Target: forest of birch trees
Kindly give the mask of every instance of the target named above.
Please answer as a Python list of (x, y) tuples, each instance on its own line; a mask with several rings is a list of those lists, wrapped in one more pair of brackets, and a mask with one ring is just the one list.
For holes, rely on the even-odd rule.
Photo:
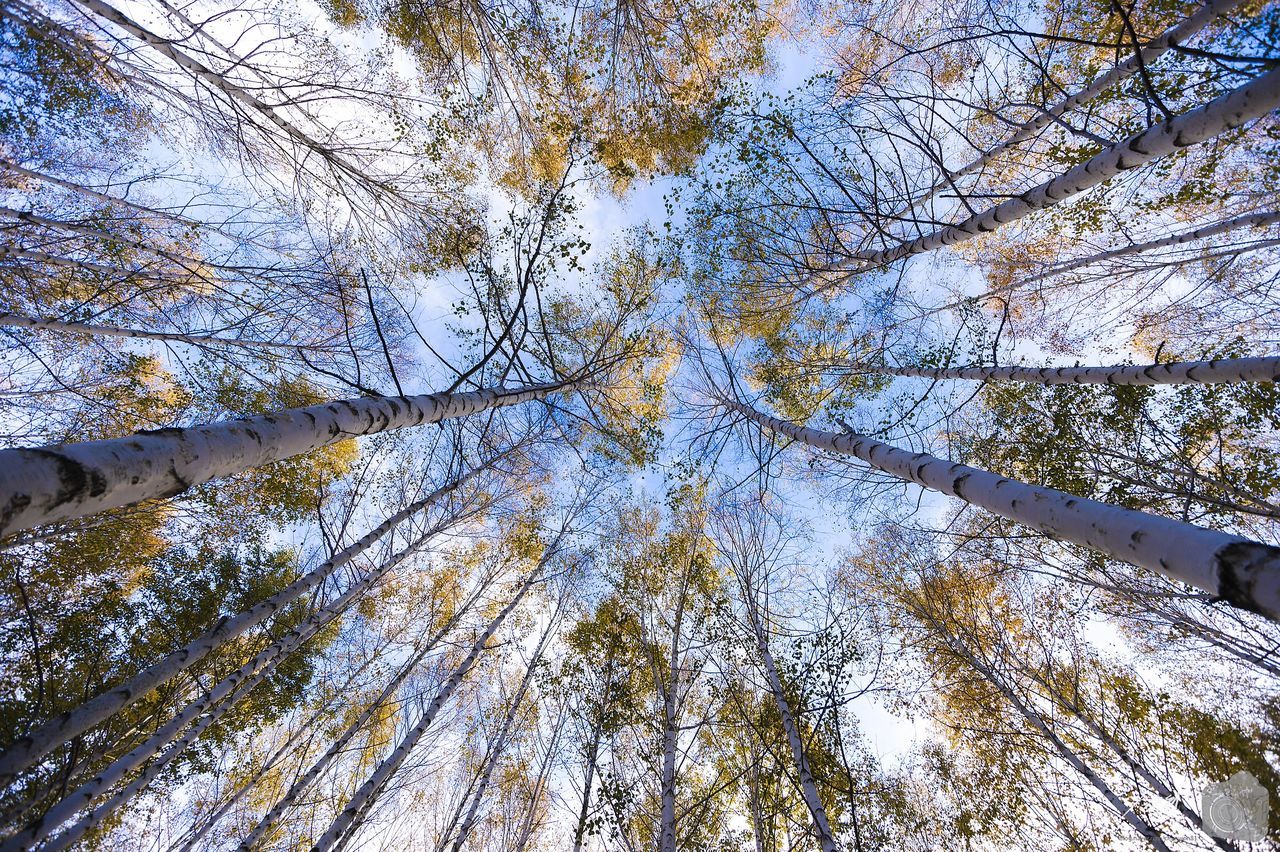
[(1280, 850), (1280, 2), (1265, 0), (0, 0), (0, 850), (282, 850), (864, 852), (875, 850)]

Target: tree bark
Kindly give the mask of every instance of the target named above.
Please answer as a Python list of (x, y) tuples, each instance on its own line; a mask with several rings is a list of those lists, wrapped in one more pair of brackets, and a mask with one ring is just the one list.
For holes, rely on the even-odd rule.
[(1156, 37), (1137, 52), (1090, 82), (1086, 87), (1041, 110), (1032, 118), (1020, 124), (1012, 134), (1000, 143), (988, 149), (967, 164), (947, 174), (945, 179), (935, 184), (923, 195), (911, 201), (897, 216), (903, 216), (941, 191), (953, 185), (954, 179), (968, 174), (985, 166), (1002, 153), (1027, 140), (1068, 112), (1089, 102), (1110, 88), (1131, 77), (1175, 47), (1193, 37), (1220, 15), (1225, 15), (1241, 4), (1242, 0), (1211, 0), (1195, 13)]
[(0, 312), (0, 326), (42, 329), (90, 336), (153, 340), (185, 343), (195, 345), (208, 345), (238, 347), (252, 349), (264, 348), (291, 351), (326, 351), (332, 347), (312, 344), (296, 344), (220, 337), (201, 333), (159, 332), (45, 318), (24, 316)]
[(151, 499), (171, 497), (210, 480), (256, 468), (353, 437), (457, 418), (494, 408), (540, 399), (576, 383), (564, 382), (513, 388), (501, 387), (463, 393), (388, 397), (363, 397), (186, 428), (151, 430), (127, 437), (61, 445), (0, 451), (0, 536), (52, 522), (77, 518)]
[[(1244, 228), (1269, 226), (1280, 221), (1280, 211), (1268, 211), (1241, 215), (1224, 221), (1154, 240), (1134, 244), (1084, 257), (1050, 269), (1017, 283), (1014, 287), (1023, 287), (1082, 268), (1109, 260), (1182, 245)], [(1013, 288), (1000, 288), (1004, 290)]]
[(313, 852), (326, 852), (346, 838), (358, 825), (357, 817), (363, 818), (374, 798), (389, 779), (394, 775), (429, 728), (440, 711), (481, 655), (486, 644), (536, 581), (557, 545), (553, 544), (548, 548), (539, 564), (522, 582), (513, 598), (494, 618), (476, 640), (468, 654), (440, 688), (417, 723), (407, 732), (390, 755), (384, 759), (315, 844)]
[(314, 725), (333, 710), (359, 678), (381, 654), (380, 648), (349, 675), (336, 693), (336, 699), (331, 699), (310, 715), (306, 721), (296, 727), (285, 742), (257, 767), (250, 777), (238, 785), (230, 797), (212, 809), (207, 817), (193, 824), (183, 837), (174, 842), (170, 849), (180, 848), (181, 852), (191, 852), (226, 813), (230, 810), (269, 773), (302, 738), (312, 733)]
[(1280, 621), (1280, 548), (1256, 542), (1249, 539), (1004, 478), (992, 473), (925, 454), (905, 451), (864, 436), (824, 432), (775, 418), (736, 401), (725, 400), (723, 404), (767, 430), (820, 449), (855, 457), (890, 475), (952, 496), (1052, 536), (1092, 548), (1108, 556), (1159, 572), (1275, 621)]
[(847, 274), (855, 274), (886, 265), (900, 259), (962, 242), (1023, 217), (1034, 211), (1049, 207), (1106, 181), (1125, 171), (1141, 166), (1179, 150), (1241, 126), (1280, 107), (1280, 72), (1280, 68), (1264, 73), (1244, 85), (1189, 111), (1112, 145), (1061, 175), (957, 224), (945, 227), (887, 249), (854, 253), (851, 259), (860, 262)]
[[(762, 661), (770, 691), (775, 700), (793, 757), (803, 797), (811, 813), (820, 849), (824, 852), (837, 852), (837, 848), (826, 811), (813, 778), (790, 704), (785, 696), (774, 658), (769, 649), (757, 608), (754, 595), (748, 590), (746, 603), (758, 652)], [(743, 577), (743, 587), (747, 587), (748, 579)]]
[(1055, 687), (1049, 678), (1036, 671), (1028, 671), (1028, 675), (1042, 687), (1052, 701), (1078, 720), (1124, 763), (1134, 774), (1142, 778), (1156, 794), (1168, 802), (1195, 828), (1201, 831), (1215, 845), (1227, 852), (1231, 852), (1235, 847), (1222, 838), (1214, 836), (1205, 830), (1201, 815), (1191, 808), (1181, 796), (1167, 785), (1145, 764), (1132, 754), (1075, 701)]
[(679, 642), (684, 611), (685, 597), (682, 590), (675, 614), (668, 660), (668, 681), (663, 692), (663, 759), (660, 778), (661, 810), (660, 821), (659, 852), (676, 852), (675, 804), (676, 762), (678, 743), (677, 693), (680, 675)]
[(494, 744), (487, 758), (477, 787), (466, 815), (451, 846), (451, 852), (459, 852), (473, 829), (485, 794), (491, 780), (494, 769), (504, 753), (511, 728), (520, 710), (536, 667), (541, 658), (554, 626), (554, 620), (547, 628), (540, 640), (531, 659), (517, 691), (506, 713)]
[(1143, 818), (1122, 798), (1049, 727), (1040, 714), (1025, 702), (988, 666), (980, 660), (949, 630), (927, 615), (923, 615), (932, 628), (940, 632), (950, 649), (976, 672), (998, 690), (1020, 715), (1048, 741), (1062, 758), (1094, 787), (1121, 817), (1135, 829), (1151, 847), (1159, 852), (1171, 852), (1161, 834)]
[(984, 381), (1011, 381), (1049, 385), (1123, 385), (1136, 386), (1274, 382), (1280, 379), (1280, 357), (1270, 356), (1167, 363), (1150, 365), (1128, 365), (1081, 367), (1048, 367), (1044, 368), (1005, 366), (948, 368), (894, 367), (853, 363), (848, 366), (860, 372), (891, 376)]
[(294, 781), (287, 792), (241, 841), (239, 849), (248, 852), (257, 846), (279, 819), (315, 781), (336, 757), (344, 753), (348, 745), (373, 716), (395, 693), (406, 680), (416, 671), (418, 666), (465, 614), (478, 597), (478, 593), (467, 600), (408, 662), (404, 665), (373, 702), (352, 721), (343, 732), (303, 775)]

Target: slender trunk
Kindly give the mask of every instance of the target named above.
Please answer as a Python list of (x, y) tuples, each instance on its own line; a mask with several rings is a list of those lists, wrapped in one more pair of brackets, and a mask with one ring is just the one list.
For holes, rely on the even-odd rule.
[(324, 582), (336, 571), (370, 548), (399, 524), (448, 495), (486, 468), (487, 464), (476, 468), (456, 480), (396, 513), (358, 540), (280, 591), (243, 612), (221, 620), (195, 640), (115, 687), (72, 710), (64, 712), (18, 740), (0, 758), (0, 786), (7, 784), (60, 744), (71, 740), (168, 682), (211, 653), (264, 621)]
[[(773, 695), (790, 748), (800, 784), (802, 795), (811, 814), (820, 849), (824, 852), (836, 852), (837, 848), (826, 811), (813, 778), (791, 707), (785, 696), (775, 661), (768, 647), (753, 594), (747, 589), (746, 601), (757, 649), (762, 661), (770, 691)], [(744, 590), (749, 580), (743, 578)]]
[(0, 326), (31, 328), (102, 337), (141, 339), (186, 343), (194, 345), (209, 345), (239, 347), (251, 349), (279, 349), (289, 351), (325, 351), (331, 348), (326, 346), (228, 338), (202, 333), (160, 332), (42, 318), (0, 313)]
[(76, 4), (93, 14), (113, 24), (146, 44), (217, 91), (246, 106), (272, 123), (298, 144), (318, 154), (336, 170), (346, 173), (380, 189), (387, 189), (382, 184), (369, 178), (333, 150), (315, 139), (281, 116), (275, 108), (175, 47), (172, 41), (148, 30), (103, 0), (73, 0)]
[(598, 746), (601, 728), (598, 723), (593, 732), (593, 739), (588, 749), (586, 757), (586, 765), (582, 798), (574, 834), (573, 852), (581, 852), (585, 836), (590, 809), (590, 803), (595, 771), (598, 757)]
[(0, 219), (48, 228), (70, 234), (90, 237), (101, 241), (125, 246), (151, 254), (177, 264), (192, 274), (196, 274), (197, 268), (204, 265), (204, 261), (196, 257), (179, 254), (133, 238), (125, 235), (78, 223), (52, 219), (27, 211), (21, 211), (6, 207), (0, 206)]
[(494, 618), (476, 640), (468, 654), (440, 688), (418, 721), (404, 736), (389, 756), (383, 760), (313, 847), (316, 852), (326, 852), (354, 832), (379, 791), (397, 771), (429, 728), (440, 711), (479, 658), (489, 640), (534, 584), (556, 547), (553, 543), (547, 550), (538, 566), (522, 582), (513, 598)]
[(499, 387), (464, 393), (364, 397), (191, 427), (146, 431), (126, 437), (37, 448), (0, 450), (0, 535), (7, 535), (42, 524), (82, 517), (150, 499), (172, 497), (204, 482), (259, 467), (354, 437), (468, 416), (486, 410), (539, 399), (574, 383), (555, 383), (513, 388)]
[(1245, 227), (1264, 227), (1280, 222), (1280, 212), (1268, 211), (1248, 214), (1159, 239), (1134, 244), (1084, 257), (1056, 267), (1051, 268), (1028, 279), (1019, 281), (1015, 286), (1019, 287), (1026, 286), (1082, 268), (1109, 260), (1177, 246), (1215, 236)]
[(536, 667), (541, 658), (554, 626), (554, 620), (547, 628), (542, 636), (517, 690), (503, 719), (502, 724), (490, 753), (486, 759), (480, 779), (466, 815), (451, 846), (451, 852), (459, 852), (473, 829), (484, 797), (497, 764), (504, 754), (511, 727), (523, 706), (523, 702)]
[(998, 156), (1030, 138), (1068, 112), (1089, 102), (1110, 88), (1131, 77), (1175, 47), (1184, 43), (1202, 30), (1217, 17), (1226, 14), (1241, 4), (1242, 0), (1212, 0), (1195, 13), (1149, 42), (1139, 51), (1089, 83), (1086, 87), (1054, 104), (1039, 110), (1035, 116), (1018, 126), (1012, 134), (999, 144), (982, 152), (978, 157), (957, 169), (949, 172), (944, 180), (940, 181), (897, 213), (895, 217), (901, 217), (944, 189), (953, 186), (954, 179), (982, 168)]
[[(106, 801), (99, 805), (62, 833), (46, 842), (40, 847), (42, 852), (60, 852), (71, 847), (83, 838), (86, 833), (104, 824), (119, 807), (133, 798), (229, 709), (243, 699), (271, 674), (278, 657), (271, 665), (263, 668), (237, 685), (232, 693), (223, 704), (203, 716), (180, 737), (173, 742), (126, 785)], [(29, 848), (24, 842), (12, 848), (19, 849)], [(2, 848), (7, 851), (12, 847), (7, 843)]]
[(848, 366), (857, 371), (881, 375), (984, 381), (1011, 381), (1049, 385), (1133, 385), (1137, 386), (1235, 383), (1252, 382), (1274, 382), (1280, 379), (1280, 356), (1220, 359), (1144, 365), (1053, 367), (1042, 368), (1007, 366), (948, 368), (894, 367), (853, 363)]
[(241, 799), (275, 768), (304, 735), (308, 734), (316, 723), (334, 708), (335, 702), (340, 703), (348, 690), (380, 655), (381, 648), (346, 678), (345, 682), (336, 692), (334, 698), (330, 699), (294, 730), (285, 742), (280, 746), (243, 782), (237, 785), (231, 796), (211, 811), (208, 816), (196, 823), (181, 837), (170, 845), (170, 849), (180, 848), (181, 852), (191, 852), (224, 815), (239, 803)]
[(151, 216), (167, 219), (186, 226), (213, 231), (228, 236), (232, 236), (216, 226), (211, 225), (174, 213), (144, 206), (119, 197), (110, 195), (52, 175), (28, 169), (16, 163), (0, 158), (0, 170), (54, 185), (71, 192), (106, 204), (131, 210), (144, 216)]
[(581, 852), (586, 830), (593, 784), (606, 715), (610, 700), (615, 658), (611, 649), (606, 659), (603, 679), (604, 687), (599, 706), (591, 733), (591, 737), (586, 756), (586, 766), (582, 799), (575, 830), (573, 852)]
[(1158, 852), (1171, 852), (1160, 833), (1144, 819), (1050, 728), (1041, 715), (1019, 697), (1008, 684), (983, 662), (957, 637), (945, 626), (925, 613), (918, 613), (944, 638), (949, 648), (977, 673), (999, 691), (1018, 713), (1049, 742), (1057, 753), (1095, 788), (1120, 816), (1127, 822)]
[(679, 641), (685, 601), (682, 593), (676, 610), (669, 652), (667, 682), (663, 696), (663, 759), (660, 784), (661, 804), (659, 852), (675, 852), (676, 846), (675, 813), (676, 791), (676, 763), (678, 743), (677, 694), (679, 686)]
[(765, 852), (765, 827), (763, 815), (761, 809), (760, 782), (760, 774), (759, 767), (761, 755), (753, 752), (751, 765), (747, 769), (749, 776), (749, 793), (748, 797), (756, 852)]
[(1237, 606), (1280, 622), (1280, 548), (1229, 534), (1032, 485), (921, 453), (911, 453), (864, 436), (823, 432), (771, 417), (734, 400), (724, 404), (765, 429), (822, 450), (853, 456), (892, 476), (947, 494), (1047, 534), (1092, 548), (1110, 557), (1150, 569), (1200, 589)]
[[(54, 266), (92, 272), (121, 280), (150, 282), (165, 288), (185, 288), (190, 289), (190, 285), (184, 284), (175, 275), (165, 275), (140, 269), (127, 269), (91, 261), (50, 254), (46, 252), (15, 248), (11, 246), (0, 246), (0, 260), (14, 257)], [(184, 270), (194, 277), (199, 277), (202, 283), (212, 283), (210, 280), (191, 270)]]
[(1236, 847), (1222, 838), (1216, 837), (1205, 830), (1201, 815), (1191, 808), (1182, 797), (1132, 754), (1100, 725), (1076, 702), (1059, 690), (1038, 672), (1027, 672), (1045, 690), (1051, 700), (1082, 723), (1136, 775), (1144, 780), (1156, 794), (1171, 804), (1195, 828), (1201, 831), (1217, 846), (1227, 852), (1232, 852)]
[[(247, 694), (245, 683), (256, 684), (271, 673), (279, 662), (288, 657), (326, 626), (341, 615), (376, 582), (414, 553), (440, 530), (432, 529), (357, 582), (332, 602), (320, 609), (240, 667), (158, 729), (148, 740), (117, 760), (91, 780), (69, 795), (42, 817), (0, 845), (0, 852), (23, 849), (47, 837), (58, 827), (101, 796), (124, 777), (172, 743), (177, 750), (171, 749), (118, 795), (62, 834), (53, 843), (66, 845), (101, 821), (154, 777), (164, 765), (183, 750), (209, 725), (234, 705), (236, 697)], [(202, 716), (200, 720), (183, 736), (182, 729)]]
[(1061, 175), (961, 222), (883, 250), (856, 253), (851, 258), (860, 262), (848, 274), (864, 272), (913, 255), (960, 243), (1044, 208), (1049, 207), (1106, 181), (1119, 174), (1241, 126), (1280, 107), (1280, 69), (1273, 69), (1253, 79), (1246, 84), (1207, 103), (1106, 148), (1098, 154)]
[(417, 651), (384, 688), (375, 700), (356, 717), (330, 746), (312, 765), (304, 775), (295, 780), (287, 792), (241, 841), (239, 848), (243, 850), (255, 849), (279, 819), (315, 781), (335, 759), (346, 751), (348, 745), (378, 711), (386, 704), (409, 677), (415, 672), (422, 661), (452, 629), (478, 599), (481, 590), (477, 590), (463, 605), (457, 609), (440, 629), (430, 638), (425, 646)]
[(538, 807), (545, 789), (564, 724), (565, 711), (562, 707), (557, 719), (553, 733), (543, 757), (520, 831), (512, 852), (524, 852), (538, 825), (537, 819)]

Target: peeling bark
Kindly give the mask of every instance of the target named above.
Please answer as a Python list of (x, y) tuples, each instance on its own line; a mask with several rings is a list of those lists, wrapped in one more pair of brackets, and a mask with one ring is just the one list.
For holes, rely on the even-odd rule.
[(1237, 536), (1032, 485), (922, 453), (912, 453), (861, 435), (823, 432), (766, 415), (740, 402), (725, 400), (724, 405), (771, 432), (817, 448), (859, 458), (879, 470), (909, 482), (950, 495), (1051, 536), (1087, 546), (1110, 557), (1156, 571), (1225, 600), (1232, 605), (1280, 622), (1280, 549)]
[(79, 443), (0, 451), (0, 537), (43, 524), (81, 517), (151, 499), (175, 496), (194, 486), (291, 457), (353, 437), (468, 416), (481, 411), (536, 400), (574, 385), (571, 381), (514, 388), (499, 387), (464, 393), (358, 398), (185, 428), (169, 428), (136, 433), (132, 436)]

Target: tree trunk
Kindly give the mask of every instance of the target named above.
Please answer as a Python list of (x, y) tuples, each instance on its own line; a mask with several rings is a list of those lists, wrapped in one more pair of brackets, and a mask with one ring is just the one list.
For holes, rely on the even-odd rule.
[(556, 622), (552, 621), (542, 636), (517, 690), (503, 719), (502, 724), (490, 753), (485, 761), (480, 779), (466, 815), (451, 846), (451, 852), (459, 852), (473, 829), (482, 803), (496, 765), (504, 754), (507, 740), (510, 734), (510, 729), (523, 706), (523, 702), (536, 667), (541, 658)]
[(1112, 145), (1061, 175), (979, 214), (891, 248), (856, 253), (851, 258), (860, 262), (848, 274), (855, 274), (883, 266), (903, 258), (962, 242), (1018, 219), (1034, 211), (1046, 208), (1104, 182), (1123, 172), (1146, 164), (1176, 151), (1241, 126), (1280, 107), (1280, 69), (1274, 69), (1255, 78), (1246, 84), (1203, 105)]
[(1139, 51), (1092, 81), (1083, 89), (1047, 107), (1040, 109), (1035, 116), (1018, 126), (1013, 134), (965, 165), (948, 173), (945, 179), (933, 185), (924, 195), (912, 200), (910, 204), (896, 214), (894, 218), (900, 218), (944, 189), (953, 186), (954, 179), (982, 168), (1002, 153), (1027, 140), (1068, 112), (1091, 101), (1105, 91), (1131, 77), (1175, 47), (1195, 36), (1217, 17), (1226, 14), (1241, 4), (1242, 0), (1212, 0), (1195, 13), (1149, 42)]
[(487, 464), (474, 469), (456, 480), (394, 514), (364, 536), (285, 588), (240, 614), (221, 620), (199, 637), (121, 684), (73, 709), (63, 713), (16, 741), (0, 758), (0, 787), (7, 784), (57, 746), (83, 733), (169, 681), (214, 651), (247, 632), (324, 582), (336, 571), (370, 548), (400, 523), (451, 493), (486, 468)]
[(663, 760), (660, 779), (661, 809), (660, 820), (659, 852), (676, 852), (675, 806), (676, 796), (675, 783), (678, 742), (677, 694), (680, 672), (678, 648), (686, 595), (682, 593), (676, 609), (668, 660), (668, 681), (663, 692)]
[(917, 613), (945, 640), (951, 651), (1000, 692), (1018, 713), (1050, 743), (1055, 751), (1093, 786), (1122, 818), (1127, 822), (1158, 852), (1171, 852), (1160, 833), (1144, 819), (1122, 798), (1051, 729), (1039, 713), (1019, 698), (1010, 686), (1002, 679), (947, 628), (926, 613)]
[(186, 428), (151, 430), (126, 437), (37, 448), (0, 450), (0, 535), (8, 535), (41, 524), (81, 517), (151, 499), (171, 497), (210, 480), (249, 470), (354, 437), (462, 417), (494, 408), (540, 399), (574, 385), (573, 381), (513, 388), (499, 387), (464, 393), (387, 397), (364, 397)]
[[(152, 765), (161, 767), (183, 750), (207, 727), (235, 704), (238, 697), (246, 694), (253, 686), (243, 687), (247, 683), (256, 684), (270, 674), (281, 660), (287, 658), (332, 621), (340, 616), (376, 582), (414, 553), (440, 530), (432, 529), (354, 584), (336, 599), (313, 614), (240, 667), (199, 698), (191, 702), (172, 719), (163, 725), (145, 742), (119, 759), (52, 808), (41, 818), (0, 846), (0, 852), (23, 849), (47, 837), (59, 826), (102, 795), (114, 784), (172, 743), (177, 746)], [(63, 845), (73, 841), (102, 820), (158, 773), (158, 767), (154, 772), (149, 769), (118, 795), (58, 837), (53, 843)], [(181, 735), (184, 727), (204, 715), (185, 735)]]
[(42, 329), (89, 336), (156, 340), (192, 344), (237, 347), (252, 349), (279, 349), (293, 352), (302, 351), (326, 351), (332, 348), (324, 345), (283, 343), (267, 341), (228, 338), (202, 333), (158, 332), (44, 318), (24, 316), (0, 312), (0, 326)]
[(494, 618), (476, 640), (468, 654), (440, 688), (417, 723), (405, 735), (390, 755), (384, 759), (314, 846), (315, 852), (327, 852), (357, 828), (373, 799), (389, 779), (394, 775), (429, 728), (447, 700), (451, 697), (483, 652), (485, 645), (534, 584), (555, 549), (554, 543), (547, 550), (538, 566), (522, 582), (513, 598)]
[(91, 13), (113, 24), (146, 44), (217, 91), (246, 106), (279, 128), (296, 143), (320, 156), (336, 170), (346, 173), (380, 189), (386, 189), (382, 184), (369, 178), (358, 168), (281, 116), (275, 108), (175, 47), (172, 41), (148, 30), (102, 0), (73, 0), (76, 4)]
[(438, 644), (466, 613), (478, 598), (480, 589), (476, 594), (467, 600), (408, 662), (404, 664), (396, 675), (385, 687), (375, 700), (352, 721), (342, 733), (302, 776), (297, 778), (286, 793), (240, 842), (239, 849), (248, 851), (256, 848), (279, 819), (327, 768), (334, 759), (345, 752), (348, 745), (373, 716), (414, 672), (422, 661)]
[[(1084, 257), (1047, 270), (1032, 277), (1018, 282), (1015, 287), (1026, 286), (1098, 263), (1113, 259), (1186, 244), (1243, 228), (1256, 227), (1267, 227), (1280, 221), (1280, 211), (1267, 211), (1243, 215), (1210, 225), (1162, 238), (1134, 244)], [(1010, 286), (1001, 290), (1012, 290)]]
[(565, 711), (562, 707), (555, 724), (552, 735), (542, 759), (537, 778), (522, 824), (520, 832), (514, 845), (513, 852), (524, 852), (533, 836), (537, 823), (538, 806), (554, 763), (554, 757), (559, 740), (564, 728)]
[(6, 159), (0, 158), (0, 170), (6, 171), (31, 179), (55, 185), (72, 193), (101, 202), (109, 206), (122, 207), (140, 214), (144, 217), (154, 217), (166, 219), (183, 225), (219, 233), (232, 238), (232, 235), (217, 227), (176, 213), (147, 207), (120, 197), (110, 195), (52, 175), (28, 169)]
[(1280, 377), (1280, 357), (1271, 356), (1168, 363), (1149, 365), (1133, 365), (1042, 368), (1006, 366), (947, 368), (901, 367), (869, 365), (855, 363), (848, 365), (856, 371), (880, 375), (985, 381), (1011, 381), (1051, 385), (1130, 385), (1134, 386), (1274, 382)]
[(1171, 804), (1195, 828), (1203, 832), (1210, 841), (1226, 852), (1231, 852), (1236, 848), (1222, 838), (1216, 837), (1205, 830), (1201, 815), (1189, 806), (1177, 792), (1173, 790), (1142, 762), (1135, 757), (1117, 740), (1106, 731), (1076, 702), (1056, 688), (1049, 679), (1034, 671), (1028, 671), (1028, 675), (1044, 689), (1052, 701), (1082, 723), (1136, 775), (1144, 780), (1156, 794)]
[(604, 687), (586, 755), (586, 766), (582, 799), (574, 835), (573, 852), (581, 852), (586, 830), (590, 807), (591, 795), (601, 739), (603, 735), (606, 713), (610, 699), (615, 659), (614, 652), (610, 648), (605, 664), (603, 681)]
[(775, 661), (768, 647), (753, 595), (748, 592), (747, 605), (758, 651), (761, 657), (770, 691), (775, 700), (793, 757), (803, 797), (811, 813), (820, 849), (824, 852), (836, 852), (837, 848), (826, 811), (813, 778), (791, 707), (785, 696)]
[(229, 798), (211, 810), (208, 816), (193, 824), (190, 829), (169, 848), (174, 850), (181, 843), (180, 852), (191, 852), (226, 813), (230, 810), (269, 773), (304, 736), (312, 733), (312, 728), (323, 717), (335, 709), (335, 704), (340, 704), (357, 680), (380, 655), (382, 648), (378, 650), (348, 676), (333, 698), (329, 700), (293, 731), (285, 742), (280, 746), (258, 767), (248, 779), (237, 785), (235, 790)]
[(892, 476), (953, 496), (1041, 532), (1098, 550), (1110, 557), (1150, 569), (1200, 589), (1237, 606), (1280, 622), (1280, 548), (1221, 532), (1032, 485), (921, 453), (911, 453), (863, 436), (823, 432), (771, 417), (739, 402), (726, 400), (724, 404), (767, 430), (820, 449), (853, 456)]
[(598, 725), (593, 732), (593, 739), (586, 756), (586, 765), (582, 798), (574, 834), (573, 852), (581, 852), (585, 836), (590, 809), (590, 803), (595, 771), (595, 764), (598, 757), (598, 745), (601, 732)]

